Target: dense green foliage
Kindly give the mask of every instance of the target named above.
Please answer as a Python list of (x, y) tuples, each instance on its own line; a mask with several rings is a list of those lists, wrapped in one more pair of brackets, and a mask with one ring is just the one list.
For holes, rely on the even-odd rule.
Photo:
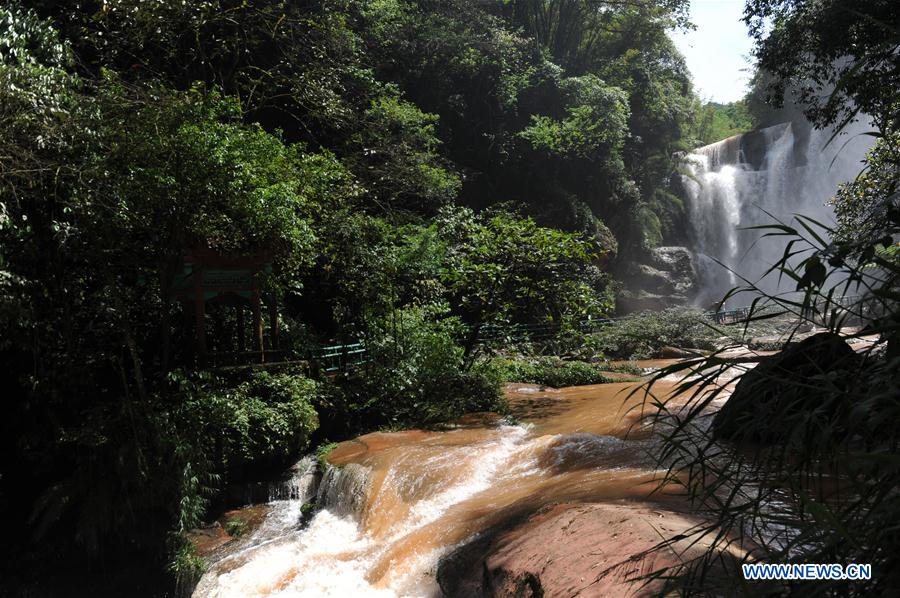
[(857, 238), (876, 239), (889, 235), (891, 226), (900, 211), (900, 199), (898, 199), (898, 185), (900, 185), (900, 132), (890, 131), (878, 139), (866, 158), (866, 167), (862, 173), (852, 181), (842, 185), (831, 202), (834, 207), (837, 223), (836, 238), (844, 242), (850, 242)]
[(696, 123), (696, 137), (703, 144), (710, 144), (720, 140), (752, 130), (755, 124), (753, 116), (749, 112), (747, 104), (742, 100), (726, 104), (721, 104), (713, 102), (706, 103), (701, 107), (699, 117)]
[(603, 366), (589, 362), (573, 360), (565, 360), (554, 357), (523, 357), (514, 359), (496, 358), (492, 364), (499, 369), (503, 379), (508, 382), (518, 382), (538, 384), (558, 388), (580, 385), (599, 384), (610, 382), (610, 378), (604, 374)]
[(780, 105), (787, 91), (789, 100), (794, 95), (808, 117), (818, 125), (845, 124), (859, 114), (872, 116), (881, 128), (897, 124), (898, 84), (900, 80), (900, 60), (898, 54), (900, 15), (891, 0), (859, 0), (851, 2), (844, 0), (748, 0), (744, 18), (757, 42), (755, 52), (759, 69), (766, 72), (764, 85), (773, 104)]
[(679, 349), (693, 349), (708, 350), (714, 348), (717, 340), (726, 334), (706, 319), (700, 309), (670, 308), (659, 312), (645, 312), (603, 327), (597, 332), (588, 336), (585, 340), (583, 350), (601, 355), (623, 359), (641, 359), (655, 357), (660, 349), (667, 346)]
[(607, 288), (607, 278), (598, 266), (603, 256), (599, 242), (585, 243), (573, 235), (537, 226), (532, 219), (520, 219), (503, 212), (476, 217), (470, 210), (464, 208), (454, 211), (444, 210), (438, 217), (436, 223), (439, 236), (447, 243), (449, 260), (442, 279), (455, 305), (459, 305), (463, 323), (469, 328), (465, 346), (467, 354), (473, 349), (483, 325), (516, 322), (564, 322), (607, 312), (611, 309), (613, 297), (603, 291)]
[(469, 411), (503, 411), (498, 377), (488, 364), (480, 363), (466, 368), (463, 348), (457, 343), (459, 322), (452, 318), (435, 321), (432, 313), (422, 308), (411, 308), (394, 312), (390, 318), (373, 320), (367, 333), (368, 362), (360, 369), (337, 381), (331, 408), (348, 431), (360, 430), (380, 425), (392, 427), (413, 424), (436, 424)]
[(249, 379), (232, 384), (220, 378), (202, 375), (195, 380), (187, 380), (176, 374), (171, 376), (178, 384), (175, 400), (179, 403), (174, 415), (187, 427), (194, 426), (201, 436), (197, 439), (212, 443), (205, 451), (225, 465), (233, 467), (262, 460), (276, 460), (294, 455), (297, 451), (306, 447), (310, 435), (318, 426), (315, 408), (317, 389), (316, 382), (301, 376), (284, 373), (272, 374), (263, 371), (249, 375)]
[[(0, 507), (28, 515), (11, 533), (34, 550), (18, 551), (9, 568), (24, 576), (44, 557), (66, 562), (81, 573), (134, 556), (156, 572), (167, 557), (188, 585), (199, 563), (182, 539), (229, 483), (249, 480), (256, 469), (282, 466), (319, 434), (333, 438), (377, 427), (439, 423), (469, 410), (502, 409), (499, 372), (478, 351), (485, 328), (515, 324), (560, 327), (613, 310), (613, 272), (677, 227), (682, 205), (665, 191), (679, 151), (687, 148), (696, 105), (684, 63), (665, 32), (686, 23), (686, 1), (656, 0), (604, 4), (578, 0), (496, 2), (408, 0), (315, 0), (311, 2), (204, 0), (196, 2), (41, 0), (0, 7), (0, 340), (7, 411), (0, 429)], [(280, 325), (280, 356), (302, 360), (315, 346), (362, 341), (367, 362), (352, 372), (312, 381), (301, 365), (255, 372), (204, 368), (191, 308), (175, 292), (184, 281), (185, 255), (197, 249), (223, 255), (267, 254), (272, 265), (259, 280), (263, 294), (278, 302), (269, 318)], [(228, 353), (248, 326), (226, 307), (210, 300), (201, 324), (210, 351)]]

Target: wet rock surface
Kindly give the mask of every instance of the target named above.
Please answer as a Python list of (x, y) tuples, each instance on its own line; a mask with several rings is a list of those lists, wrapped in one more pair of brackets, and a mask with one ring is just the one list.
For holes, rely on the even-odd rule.
[(694, 263), (694, 256), (687, 248), (678, 246), (653, 248), (648, 258), (649, 263), (635, 264), (627, 275), (629, 289), (619, 296), (619, 306), (622, 311), (629, 312), (648, 310), (657, 310), (677, 305), (686, 305), (695, 293), (698, 282), (698, 276)]
[(497, 597), (550, 597), (651, 596), (659, 591), (659, 584), (645, 584), (641, 577), (660, 568), (677, 564), (679, 558), (670, 550), (653, 551), (663, 534), (668, 537), (688, 530), (695, 522), (684, 514), (665, 506), (639, 502), (558, 504), (501, 530), (483, 535), (444, 558), (438, 568), (438, 579), (445, 594), (454, 597), (483, 595)]
[[(846, 374), (858, 368), (862, 359), (839, 334), (823, 332), (808, 337), (799, 342), (788, 344), (780, 353), (760, 358), (758, 365), (743, 375), (728, 400), (713, 420), (713, 431), (718, 438), (772, 443), (784, 440), (788, 431), (797, 427), (796, 418), (816, 412), (816, 417), (835, 420), (850, 406), (843, 402), (833, 401), (830, 397), (809, 394), (809, 378), (828, 377), (837, 390), (855, 378)], [(836, 392), (833, 396), (844, 401), (848, 393)]]
[(695, 269), (693, 255), (687, 248), (678, 246), (657, 247), (651, 251), (652, 265), (659, 271), (663, 272), (670, 284), (674, 293), (686, 296), (692, 293), (697, 283), (697, 273)]
[[(271, 508), (268, 504), (258, 504), (227, 511), (217, 520), (207, 527), (191, 531), (188, 535), (188, 539), (192, 542), (198, 556), (202, 557), (209, 562), (215, 562), (233, 551), (247, 540), (262, 525)], [(227, 524), (232, 521), (239, 521), (242, 534), (232, 535), (227, 529)]]

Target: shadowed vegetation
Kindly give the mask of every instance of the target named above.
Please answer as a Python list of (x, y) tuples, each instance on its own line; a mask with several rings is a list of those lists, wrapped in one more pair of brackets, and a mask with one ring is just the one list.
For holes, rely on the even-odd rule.
[[(767, 273), (796, 284), (797, 293), (766, 295), (752, 280), (731, 292), (757, 293), (747, 324), (787, 317), (796, 322), (779, 355), (762, 358), (752, 355), (727, 356), (721, 351), (668, 368), (656, 377), (689, 373), (672, 400), (660, 404), (656, 420), (666, 442), (658, 462), (708, 520), (690, 534), (712, 540), (704, 554), (678, 568), (654, 572), (680, 594), (890, 595), (898, 583), (896, 522), (900, 516), (897, 420), (900, 413), (900, 283), (897, 136), (895, 128), (898, 106), (895, 86), (884, 84), (897, 74), (895, 12), (880, 2), (758, 2), (748, 2), (747, 19), (756, 25), (760, 66), (772, 71), (763, 78), (777, 95), (801, 79), (796, 93), (811, 101), (806, 113), (820, 125), (846, 121), (864, 111), (873, 117), (877, 140), (859, 177), (838, 189), (833, 200), (838, 224), (836, 230), (800, 215), (792, 221), (763, 227), (766, 236), (787, 241), (783, 255)], [(871, 563), (872, 579), (856, 581), (745, 581), (738, 564), (756, 561), (772, 563)], [(796, 343), (796, 336), (814, 326), (820, 333)], [(732, 394), (725, 384), (735, 373), (738, 377)], [(774, 19), (774, 28), (761, 28), (764, 19)], [(729, 548), (738, 559), (722, 557)], [(716, 400), (731, 395), (724, 407)], [(848, 304), (840, 295), (857, 297)]]

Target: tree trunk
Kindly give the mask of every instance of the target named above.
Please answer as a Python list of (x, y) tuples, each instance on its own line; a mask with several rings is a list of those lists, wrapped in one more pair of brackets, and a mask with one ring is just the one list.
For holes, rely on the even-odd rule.
[(169, 373), (171, 357), (172, 324), (171, 320), (172, 290), (175, 275), (180, 264), (180, 260), (176, 261), (170, 259), (163, 266), (160, 272), (160, 298), (162, 311), (160, 325), (160, 342), (161, 346), (160, 367), (163, 374)]
[(463, 370), (468, 370), (474, 362), (475, 351), (474, 350), (477, 344), (482, 325), (480, 322), (473, 325), (466, 340), (464, 345), (463, 366)]

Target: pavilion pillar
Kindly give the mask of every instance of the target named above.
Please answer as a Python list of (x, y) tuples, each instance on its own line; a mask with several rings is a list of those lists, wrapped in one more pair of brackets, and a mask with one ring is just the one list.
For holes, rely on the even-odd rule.
[(207, 355), (215, 356), (209, 361), (214, 367), (223, 363), (220, 359), (227, 359), (226, 346), (224, 341), (225, 333), (224, 323), (221, 317), (216, 317), (213, 321), (212, 351)]
[(241, 355), (246, 351), (245, 334), (245, 314), (244, 305), (238, 304), (236, 308), (237, 345), (238, 354)]
[(263, 327), (261, 309), (261, 304), (260, 291), (258, 289), (254, 290), (252, 306), (253, 316), (254, 346), (254, 350), (259, 352), (259, 363), (265, 363), (265, 351), (263, 343)]
[(205, 322), (205, 302), (202, 283), (203, 269), (195, 264), (194, 270), (192, 273), (194, 285), (195, 336), (195, 345), (197, 362), (199, 366), (204, 367), (206, 364), (206, 345)]
[(268, 304), (270, 333), (270, 351), (278, 351), (278, 345), (279, 325), (278, 320), (277, 301), (274, 293), (270, 296)]

